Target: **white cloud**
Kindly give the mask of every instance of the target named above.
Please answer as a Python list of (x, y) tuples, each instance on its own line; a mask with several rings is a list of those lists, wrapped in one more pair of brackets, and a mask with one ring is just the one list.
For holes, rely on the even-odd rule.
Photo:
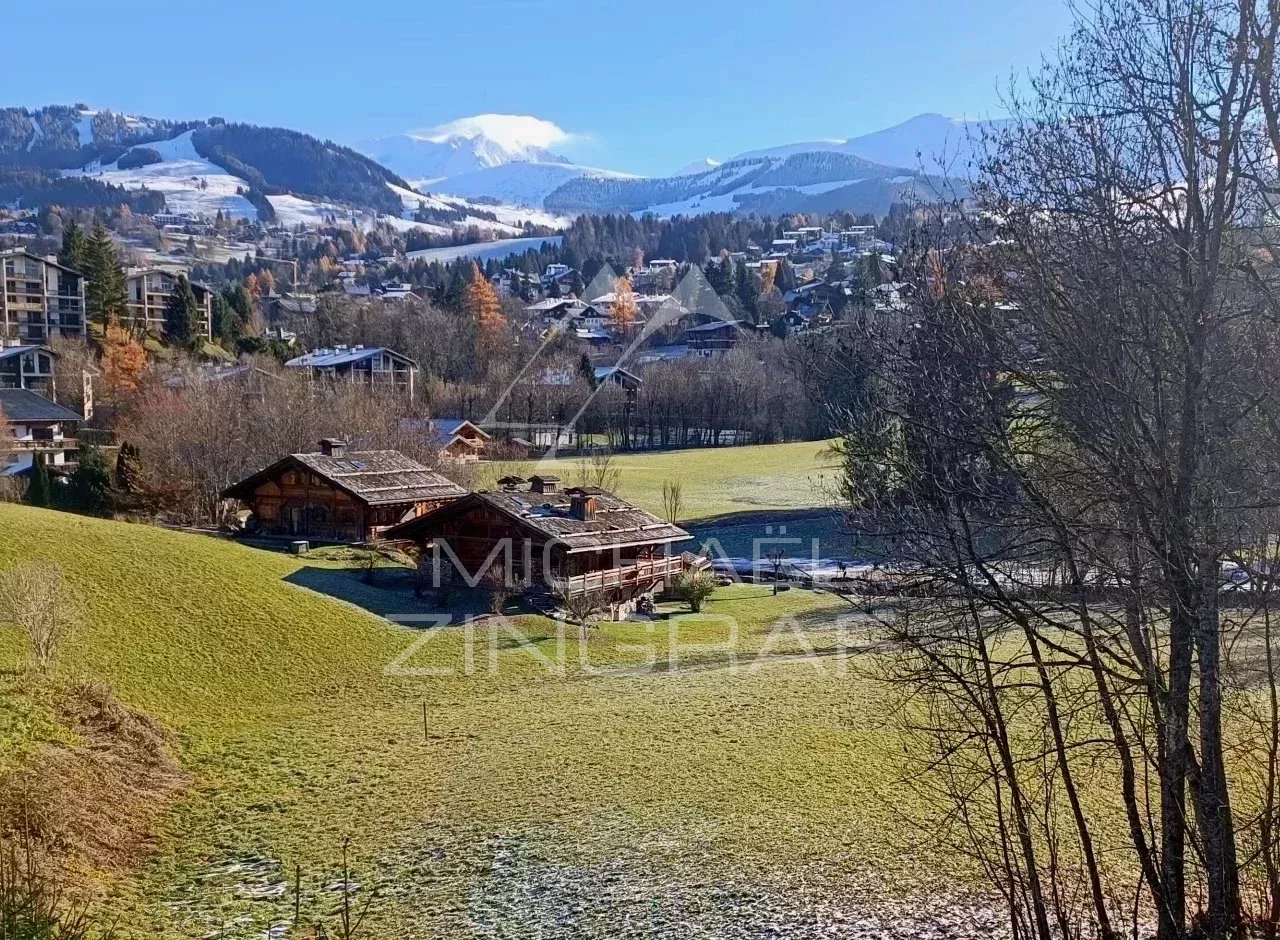
[(410, 136), (440, 144), (452, 138), (473, 139), (483, 137), (493, 141), (506, 149), (514, 151), (529, 148), (547, 149), (572, 144), (581, 140), (581, 136), (565, 131), (553, 122), (526, 115), (482, 114), (462, 118), (429, 128), (411, 132)]

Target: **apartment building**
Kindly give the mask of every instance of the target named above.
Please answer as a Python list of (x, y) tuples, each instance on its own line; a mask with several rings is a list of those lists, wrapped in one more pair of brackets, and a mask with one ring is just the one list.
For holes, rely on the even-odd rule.
[[(163, 334), (166, 324), (166, 309), (170, 298), (177, 287), (179, 272), (170, 270), (129, 268), (125, 270), (127, 306), (124, 322), (137, 329)], [(201, 312), (201, 333), (207, 337), (211, 335), (212, 323), (212, 290), (206, 286), (193, 281), (191, 287)]]
[(3, 290), (0, 294), (0, 339), (15, 339), (25, 344), (39, 345), (54, 337), (76, 337), (85, 335), (86, 323), (85, 278), (83, 274), (58, 263), (54, 257), (41, 257), (21, 248), (0, 250), (0, 270), (3, 276)]

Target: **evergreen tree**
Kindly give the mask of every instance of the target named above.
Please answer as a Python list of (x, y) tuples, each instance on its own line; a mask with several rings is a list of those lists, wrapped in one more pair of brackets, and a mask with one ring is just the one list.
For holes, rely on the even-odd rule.
[(62, 246), (58, 256), (59, 263), (83, 274), (86, 273), (88, 261), (88, 244), (82, 228), (72, 217), (66, 223), (63, 230)]
[(237, 337), (233, 331), (233, 316), (232, 309), (223, 293), (219, 292), (212, 297), (211, 314), (211, 332), (218, 341), (232, 341)]
[(780, 259), (776, 267), (776, 272), (774, 280), (774, 285), (780, 293), (785, 294), (795, 288), (796, 282), (794, 271), (790, 263), (784, 259)]
[(84, 272), (87, 276), (86, 293), (87, 318), (105, 325), (110, 319), (123, 317), (128, 309), (124, 274), (120, 266), (115, 246), (101, 220), (95, 220), (94, 228), (86, 246)]
[(597, 383), (595, 372), (595, 368), (589, 355), (584, 352), (581, 356), (579, 361), (578, 368), (579, 372), (590, 386), (594, 389)]
[(110, 507), (110, 475), (106, 461), (100, 449), (92, 446), (82, 446), (78, 456), (77, 467), (68, 480), (65, 496), (67, 507), (81, 512), (97, 514), (106, 512)]
[(50, 506), (52, 497), (51, 483), (47, 467), (38, 454), (36, 454), (29, 475), (26, 500), (29, 505), (46, 508)]
[(230, 333), (238, 338), (248, 334), (253, 320), (254, 305), (252, 297), (245, 285), (241, 284), (224, 288), (222, 292), (222, 296), (231, 312)]
[(122, 443), (118, 452), (115, 470), (115, 484), (120, 491), (127, 494), (137, 494), (143, 491), (143, 478), (140, 452), (136, 445), (126, 441)]
[(185, 275), (179, 275), (176, 286), (167, 303), (165, 312), (166, 338), (174, 345), (188, 345), (195, 341), (200, 334), (200, 310), (190, 283)]

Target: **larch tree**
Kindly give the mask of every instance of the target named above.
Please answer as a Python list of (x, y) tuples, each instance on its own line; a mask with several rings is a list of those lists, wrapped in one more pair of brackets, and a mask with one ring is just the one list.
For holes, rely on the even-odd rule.
[(476, 327), (478, 344), (484, 349), (493, 349), (499, 342), (507, 327), (507, 320), (502, 311), (500, 302), (492, 285), (481, 271), (478, 265), (473, 262), (470, 279), (463, 292), (462, 308), (472, 320)]
[(105, 326), (100, 363), (101, 376), (106, 396), (109, 400), (117, 400), (121, 394), (137, 392), (147, 365), (147, 352), (136, 337), (112, 318)]
[(629, 276), (624, 276), (617, 281), (614, 291), (614, 298), (610, 311), (610, 323), (615, 332), (623, 336), (628, 335), (634, 330), (639, 312)]

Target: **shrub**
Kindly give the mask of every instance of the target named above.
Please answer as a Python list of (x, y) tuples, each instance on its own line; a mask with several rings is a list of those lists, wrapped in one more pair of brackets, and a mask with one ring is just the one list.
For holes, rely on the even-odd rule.
[(684, 572), (675, 578), (672, 586), (671, 593), (682, 601), (688, 603), (692, 612), (700, 612), (705, 601), (713, 595), (716, 589), (716, 583), (713, 576), (705, 572)]

